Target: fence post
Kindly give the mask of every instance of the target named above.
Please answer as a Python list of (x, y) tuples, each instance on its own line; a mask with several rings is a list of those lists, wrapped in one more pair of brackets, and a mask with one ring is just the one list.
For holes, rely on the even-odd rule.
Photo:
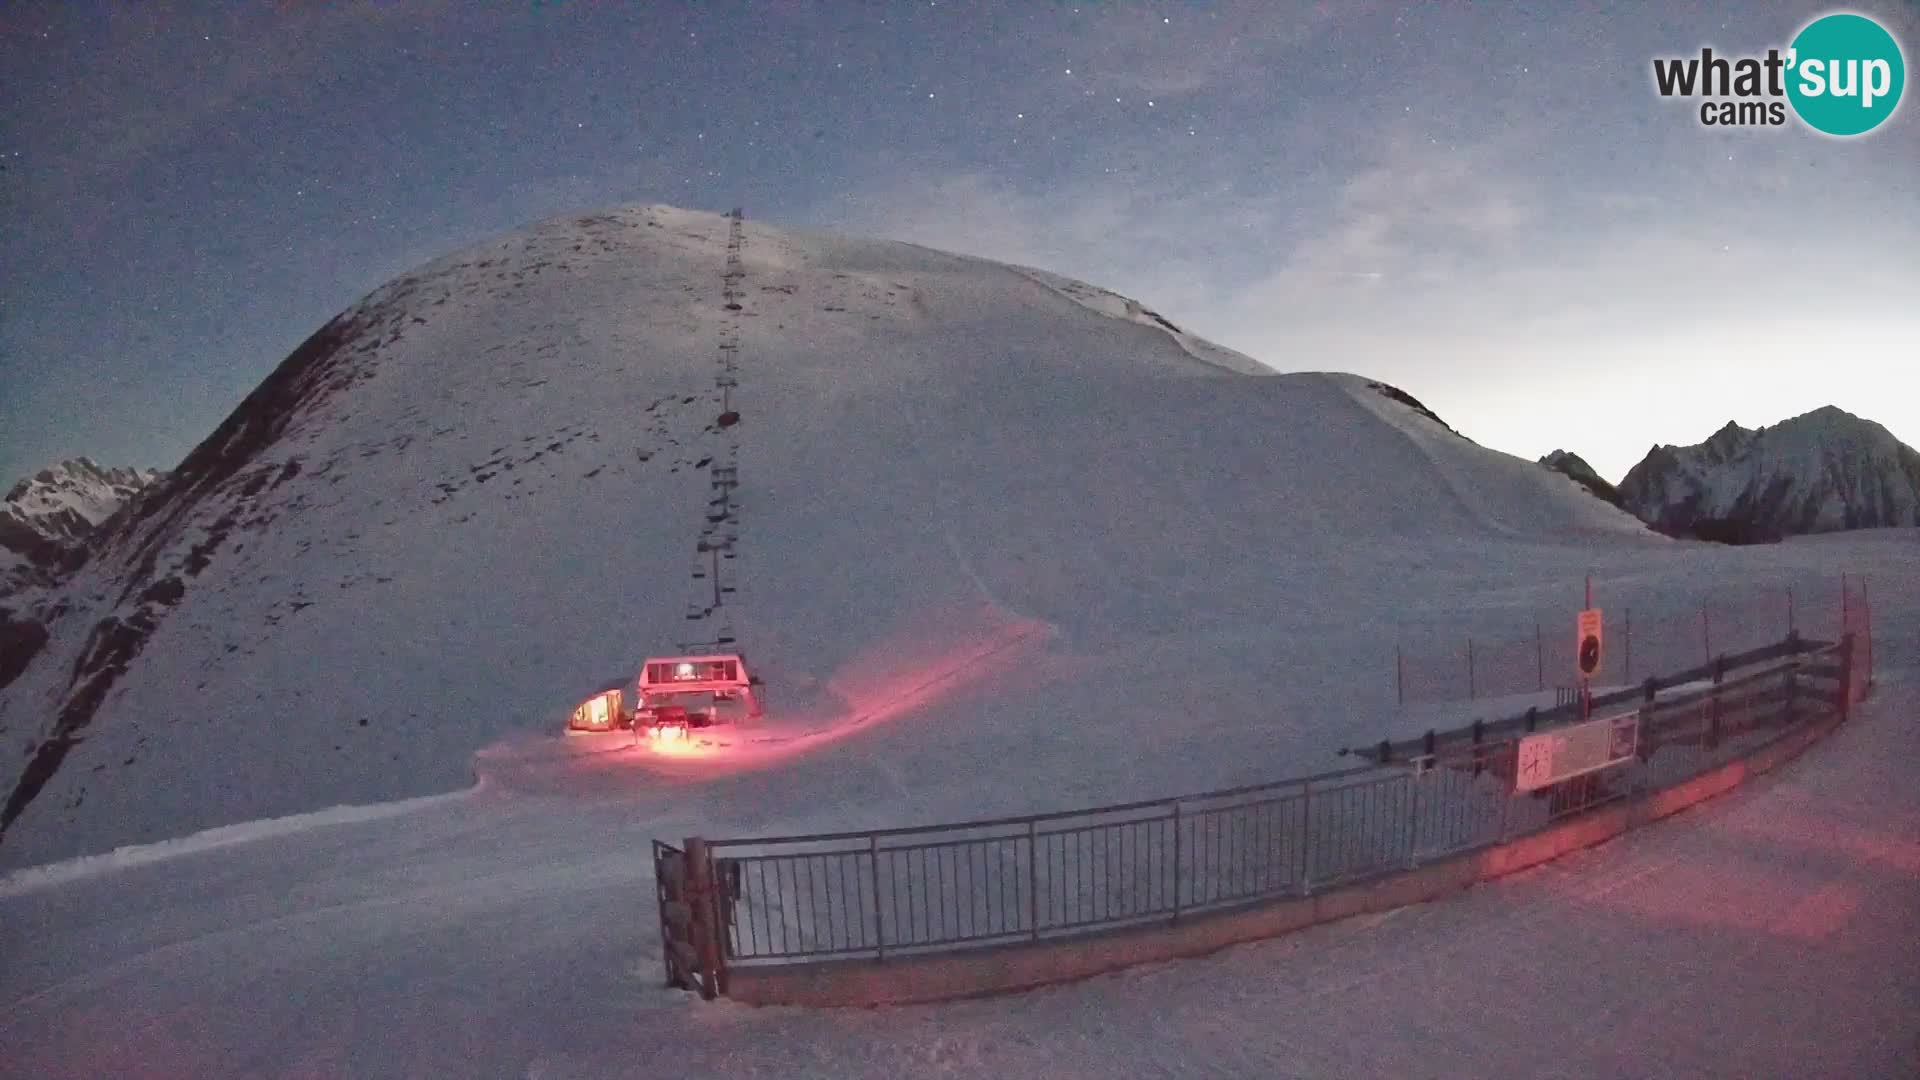
[(884, 961), (884, 930), (878, 888), (878, 858), (877, 835), (869, 835), (870, 879), (873, 907), (873, 928), (875, 937), (876, 957), (877, 961)]
[(684, 840), (688, 874), (688, 899), (691, 912), (691, 930), (700, 970), (700, 991), (703, 999), (712, 1000), (724, 989), (723, 961), (719, 955), (716, 928), (718, 916), (711, 856), (706, 839), (699, 837), (689, 837)]
[(1710, 663), (1713, 657), (1709, 610), (1703, 601), (1701, 612), (1704, 656)]
[(1177, 924), (1182, 906), (1181, 890), (1182, 876), (1181, 872), (1182, 832), (1183, 817), (1181, 802), (1174, 800), (1174, 849), (1172, 865), (1174, 905), (1172, 919)]
[(1873, 634), (1871, 606), (1867, 591), (1867, 578), (1863, 575), (1861, 579), (1862, 606), (1861, 633), (1865, 642), (1865, 689), (1869, 691), (1873, 688), (1874, 667), (1873, 662)]
[(1405, 780), (1409, 787), (1409, 810), (1408, 849), (1407, 867), (1410, 871), (1419, 865), (1418, 845), (1418, 836), (1419, 782), (1422, 774), (1417, 765), (1405, 774)]
[(1310, 894), (1311, 848), (1311, 838), (1313, 834), (1311, 812), (1311, 787), (1312, 783), (1309, 779), (1302, 784), (1302, 826), (1300, 844), (1299, 894), (1304, 895)]
[(1651, 741), (1653, 726), (1655, 687), (1650, 677), (1646, 687), (1645, 699), (1638, 712), (1638, 730), (1636, 734), (1636, 756), (1641, 763), (1640, 774), (1641, 794), (1645, 793), (1652, 788), (1651, 759), (1655, 751)]
[[(1028, 908), (1030, 927), (1030, 938), (1037, 941), (1038, 927), (1037, 830), (1035, 821), (1030, 819), (1028, 835), (1029, 845), (1028, 876)], [(1176, 824), (1175, 845), (1175, 873), (1177, 882), (1178, 834)]]
[(1509, 755), (1508, 767), (1507, 789), (1504, 793), (1501, 803), (1499, 842), (1503, 844), (1507, 842), (1510, 823), (1510, 809), (1515, 797), (1518, 774), (1518, 751), (1520, 738), (1511, 738), (1504, 743), (1502, 753)]
[(1840, 651), (1841, 685), (1839, 700), (1839, 714), (1843, 721), (1849, 718), (1853, 694), (1853, 633), (1842, 634)]
[(1785, 706), (1783, 722), (1785, 726), (1791, 726), (1794, 722), (1794, 716), (1797, 693), (1797, 676), (1801, 660), (1797, 653), (1786, 669), (1785, 686)]
[(1536, 651), (1537, 673), (1537, 689), (1543, 692), (1545, 687), (1544, 680), (1544, 655), (1542, 630), (1538, 619), (1536, 619)]
[(1467, 659), (1469, 690), (1469, 698), (1472, 699), (1477, 696), (1476, 692), (1474, 666), (1474, 651), (1473, 640), (1470, 636), (1467, 640)]
[(1723, 682), (1726, 663), (1725, 655), (1713, 658), (1712, 689), (1710, 700), (1708, 744), (1708, 749), (1717, 749), (1721, 740), (1722, 724), (1722, 708), (1721, 687)]
[(683, 963), (677, 953), (676, 946), (680, 943), (675, 931), (674, 905), (682, 905), (686, 885), (684, 856), (656, 838), (652, 847), (666, 986), (678, 989), (690, 989), (678, 972), (677, 962)]
[(1852, 703), (1866, 700), (1870, 687), (1870, 671), (1867, 658), (1870, 654), (1870, 632), (1857, 628), (1843, 637), (1842, 660), (1846, 680), (1848, 707), (1842, 718), (1850, 718)]

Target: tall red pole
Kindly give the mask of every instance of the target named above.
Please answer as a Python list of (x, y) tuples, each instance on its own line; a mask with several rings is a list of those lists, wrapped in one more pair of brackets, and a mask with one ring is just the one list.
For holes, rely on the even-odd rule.
[(1839, 633), (1843, 635), (1850, 629), (1849, 614), (1850, 616), (1847, 575), (1843, 572), (1841, 576), (1842, 591), (1841, 596), (1841, 622)]

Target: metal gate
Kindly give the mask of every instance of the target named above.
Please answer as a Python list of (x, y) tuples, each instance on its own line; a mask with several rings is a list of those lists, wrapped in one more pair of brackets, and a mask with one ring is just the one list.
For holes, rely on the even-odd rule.
[(710, 857), (702, 840), (692, 839), (684, 850), (654, 839), (653, 856), (664, 965), (667, 985), (681, 989), (698, 990), (703, 998), (710, 1000), (725, 992), (726, 983), (723, 952), (717, 939), (713, 882)]

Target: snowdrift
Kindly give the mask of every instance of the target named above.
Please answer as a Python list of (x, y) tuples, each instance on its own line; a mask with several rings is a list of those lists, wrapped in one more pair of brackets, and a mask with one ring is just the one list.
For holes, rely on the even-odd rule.
[[(317, 332), (151, 495), (114, 520), (97, 556), (67, 584), (48, 644), (0, 696), (1, 784), (9, 794), (0, 865), (17, 866), (244, 821), (454, 789), (471, 783), (475, 751), (511, 732), (556, 732), (576, 699), (673, 645), (730, 631), (766, 680), (771, 713), (873, 721), (792, 768), (791, 797), (836, 808), (887, 803), (889, 813), (934, 812), (970, 801), (969, 771), (1012, 760), (1049, 783), (1016, 785), (1039, 803), (1124, 789), (1163, 795), (1166, 763), (1208, 748), (1218, 772), (1285, 765), (1244, 755), (1309, 730), (1316, 745), (1337, 746), (1352, 703), (1326, 662), (1393, 630), (1375, 600), (1415, 581), (1494, 589), (1505, 572), (1482, 569), (1487, 546), (1661, 545), (1637, 522), (1539, 466), (1479, 447), (1360, 376), (1263, 374), (1252, 360), (1187, 335), (1137, 303), (1050, 275), (901, 244), (800, 234), (747, 222), (737, 312), (722, 303), (728, 219), (665, 207), (639, 207), (550, 221), (433, 263), (379, 290)], [(738, 463), (723, 611), (692, 619), (712, 585), (693, 576), (717, 463)], [(714, 789), (716, 812), (744, 828), (779, 811), (725, 795), (748, 776)], [(737, 341), (737, 385), (720, 390), (721, 341)], [(861, 765), (827, 773), (823, 754)]]

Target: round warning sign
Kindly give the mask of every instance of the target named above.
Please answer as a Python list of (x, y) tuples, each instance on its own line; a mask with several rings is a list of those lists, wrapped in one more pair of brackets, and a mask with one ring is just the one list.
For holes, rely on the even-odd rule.
[(1600, 609), (1590, 608), (1580, 612), (1577, 625), (1577, 663), (1580, 676), (1585, 680), (1598, 674), (1603, 657), (1604, 640), (1602, 615)]

